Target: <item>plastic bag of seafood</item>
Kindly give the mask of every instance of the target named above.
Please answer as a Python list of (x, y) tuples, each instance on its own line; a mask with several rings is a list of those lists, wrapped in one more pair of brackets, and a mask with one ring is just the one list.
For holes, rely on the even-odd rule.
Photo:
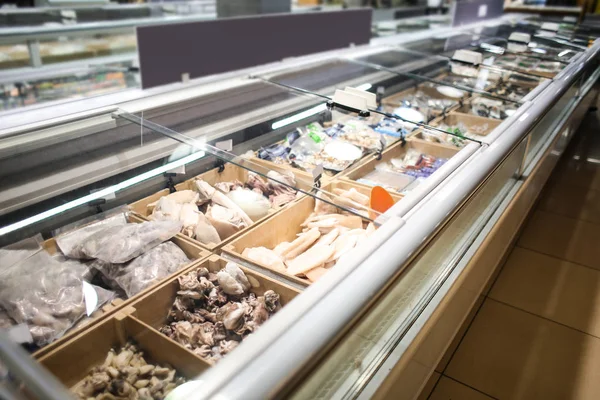
[[(83, 251), (83, 245), (88, 238), (96, 233), (113, 226), (122, 226), (128, 223), (124, 212), (83, 226), (78, 226), (70, 225), (62, 228), (61, 231), (57, 231), (56, 239), (57, 245), (61, 251), (66, 257), (82, 259), (89, 258)], [(87, 220), (77, 222), (78, 225), (87, 222)]]
[(27, 324), (35, 344), (41, 347), (53, 341), (61, 336), (84, 316), (89, 315), (105, 303), (111, 301), (115, 296), (114, 292), (87, 283), (82, 278), (88, 270), (84, 263), (80, 269), (75, 268), (71, 265), (59, 263), (45, 252), (41, 251), (9, 268), (0, 271), (0, 304), (18, 324), (22, 323)]
[(36, 236), (22, 240), (13, 244), (0, 248), (0, 265), (5, 267), (10, 266), (31, 256), (42, 249), (41, 245), (42, 239), (41, 235), (36, 235)]
[(153, 284), (177, 271), (182, 267), (190, 262), (189, 258), (186, 255), (180, 248), (171, 241), (167, 241), (153, 248), (125, 264), (112, 264), (97, 260), (91, 264), (101, 272), (106, 281), (112, 288), (124, 291), (128, 298), (133, 296)]
[(121, 264), (129, 261), (161, 243), (170, 239), (180, 231), (182, 224), (178, 221), (168, 220), (164, 220), (113, 226), (99, 231), (91, 235), (84, 240), (81, 245), (81, 252), (88, 258), (95, 258), (110, 263)]

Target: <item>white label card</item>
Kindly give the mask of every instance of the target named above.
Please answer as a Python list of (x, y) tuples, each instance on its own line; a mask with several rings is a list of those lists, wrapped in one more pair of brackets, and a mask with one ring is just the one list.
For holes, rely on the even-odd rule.
[(28, 325), (23, 323), (11, 327), (7, 329), (7, 333), (10, 339), (18, 343), (32, 343), (33, 341)]
[(215, 143), (215, 147), (224, 151), (226, 151), (231, 152), (233, 148), (233, 144), (232, 139), (229, 139), (229, 140), (217, 142)]
[(322, 164), (318, 164), (312, 171), (313, 181), (316, 181), (323, 173), (324, 169)]
[(487, 14), (488, 9), (486, 4), (483, 4), (479, 6), (478, 11), (478, 17), (481, 18), (485, 17)]
[(98, 296), (96, 291), (90, 283), (83, 281), (82, 284), (83, 284), (82, 289), (84, 297), (84, 300), (86, 308), (86, 313), (89, 317), (96, 309), (98, 305)]

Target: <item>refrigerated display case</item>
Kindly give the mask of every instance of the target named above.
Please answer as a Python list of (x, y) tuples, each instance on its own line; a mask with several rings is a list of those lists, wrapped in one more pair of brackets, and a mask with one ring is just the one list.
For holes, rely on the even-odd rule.
[[(69, 387), (85, 398), (109, 392), (114, 396), (136, 391), (138, 398), (174, 389), (167, 398), (385, 398), (415, 398), (490, 276), (597, 91), (599, 42), (577, 52), (554, 77), (544, 77), (503, 65), (453, 61), (455, 50), (479, 51), (485, 37), (465, 30), (458, 41), (451, 29), (376, 39), (371, 44), (257, 67), (245, 75), (216, 77), (158, 88), (141, 96), (73, 114), (58, 108), (51, 120), (9, 125), (0, 131), (0, 255), (3, 259), (0, 300), (9, 334), (21, 341), (34, 358), (27, 358), (1, 333), (2, 361), (13, 375), (3, 381), (9, 387), (22, 380), (29, 395), (43, 399), (66, 398)], [(485, 24), (507, 25), (507, 18)]]

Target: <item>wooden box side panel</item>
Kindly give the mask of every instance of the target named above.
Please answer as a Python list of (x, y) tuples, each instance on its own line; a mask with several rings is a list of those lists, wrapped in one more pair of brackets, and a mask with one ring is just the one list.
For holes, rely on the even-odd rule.
[(465, 114), (456, 112), (452, 112), (446, 116), (432, 123), (433, 126), (438, 126), (443, 123), (451, 126), (463, 123), (466, 127), (468, 131), (474, 133), (476, 127), (481, 127), (487, 124), (487, 129), (482, 133), (476, 133), (483, 136), (487, 135), (495, 129), (502, 121), (469, 114)]
[[(144, 297), (132, 304), (135, 309), (135, 317), (141, 321), (156, 329), (167, 322), (169, 313), (176, 297), (179, 286), (177, 277), (174, 277)], [(251, 291), (260, 297), (266, 290), (273, 290), (280, 295), (282, 305), (289, 303), (293, 298), (299, 294), (299, 291), (290, 286), (274, 280), (264, 275), (240, 265), (252, 285)], [(213, 256), (191, 269), (184, 271), (180, 275), (194, 271), (202, 267), (206, 268), (211, 272), (216, 273), (226, 266), (228, 261), (218, 256), (214, 255)]]
[(235, 249), (240, 255), (246, 247), (264, 247), (272, 249), (278, 244), (285, 241), (291, 241), (295, 239), (297, 234), (302, 231), (301, 225), (314, 209), (315, 200), (311, 197), (307, 196), (298, 201), (298, 202), (283, 210), (276, 216), (272, 218), (268, 221), (256, 227), (251, 229), (230, 243)]
[(90, 370), (95, 366), (103, 363), (106, 358), (107, 354), (112, 347), (122, 345), (119, 330), (121, 326), (113, 317), (98, 324), (92, 329), (60, 346), (53, 351), (42, 357), (39, 362), (51, 372), (64, 384), (69, 388), (85, 377)]
[(179, 372), (189, 379), (195, 378), (210, 367), (209, 364), (177, 344), (172, 342), (165, 336), (133, 317), (127, 317), (124, 322), (129, 337), (139, 344), (140, 348), (150, 356), (150, 360), (159, 363), (166, 363), (171, 365)]

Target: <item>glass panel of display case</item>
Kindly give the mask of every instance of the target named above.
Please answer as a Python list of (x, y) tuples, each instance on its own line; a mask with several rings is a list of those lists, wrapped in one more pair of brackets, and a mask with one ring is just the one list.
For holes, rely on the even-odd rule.
[[(481, 189), (473, 197), (448, 223), (417, 257), (407, 266), (387, 290), (334, 349), (326, 354), (316, 368), (312, 369), (306, 378), (295, 387), (287, 387), (283, 390), (291, 399), (318, 398), (354, 398), (361, 394), (387, 358), (395, 351), (402, 351), (407, 345), (402, 341), (410, 327), (422, 312), (448, 277), (461, 261), (462, 257), (485, 226), (511, 189), (517, 182), (516, 173), (519, 169), (526, 145), (525, 139), (498, 168)], [(429, 360), (426, 356), (421, 367), (426, 372), (434, 369), (438, 360)]]
[[(0, 111), (11, 110), (35, 104), (72, 100), (92, 97), (115, 92), (129, 88), (139, 87), (139, 74), (130, 61), (103, 64), (99, 66), (91, 66), (67, 68), (48, 74), (39, 74), (43, 76), (22, 79), (17, 72), (10, 71), (4, 82), (0, 82)], [(2, 73), (0, 73), (0, 79), (2, 79)]]

